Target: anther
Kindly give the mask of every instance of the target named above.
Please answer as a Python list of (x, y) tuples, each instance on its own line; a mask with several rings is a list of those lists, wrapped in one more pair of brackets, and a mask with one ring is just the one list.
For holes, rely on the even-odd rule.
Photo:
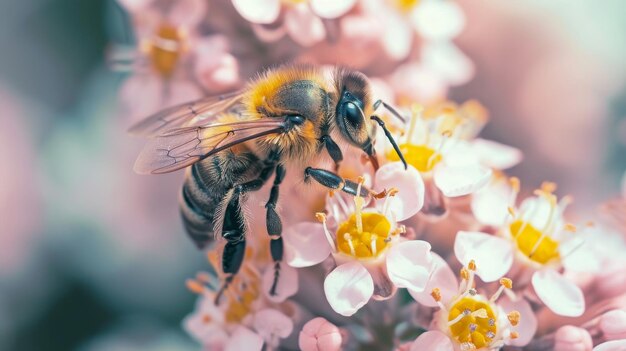
[(517, 326), (520, 320), (521, 316), (521, 314), (517, 311), (512, 311), (506, 315), (509, 321), (512, 326)]
[(475, 311), (470, 314), (474, 317), (483, 318), (488, 318), (488, 316), (487, 312), (485, 308), (481, 308), (481, 309)]
[(321, 212), (317, 212), (316, 214), (315, 212), (315, 216), (318, 221), (322, 222), (322, 223), (326, 221), (326, 214)]
[(516, 331), (510, 333), (510, 338), (513, 339), (517, 339), (519, 336), (518, 332), (514, 332)]
[(557, 187), (556, 183), (546, 181), (541, 184), (541, 190), (544, 192), (549, 194), (554, 192), (555, 191)]
[(470, 260), (469, 264), (468, 265), (468, 269), (472, 271), (476, 271), (476, 264), (474, 260)]
[(492, 339), (496, 336), (495, 335), (492, 331), (488, 331), (486, 334), (486, 337), (490, 339)]
[(511, 177), (509, 180), (512, 190), (517, 193), (520, 191), (520, 182), (519, 178), (515, 177)]
[(500, 282), (500, 284), (506, 288), (511, 289), (512, 289), (512, 285), (513, 283), (511, 279), (504, 277), (505, 278), (501, 278), (499, 282)]
[(516, 216), (515, 211), (513, 208), (514, 207), (509, 206), (507, 209), (508, 213), (513, 217), (515, 217)]
[(473, 323), (470, 323), (469, 325), (469, 329), (471, 333), (475, 332), (477, 329), (477, 324)]
[(435, 301), (439, 302), (440, 300), (441, 302), (441, 290), (438, 288), (434, 288), (431, 293), (431, 295)]
[(566, 223), (564, 226), (564, 230), (571, 232), (575, 232), (577, 231), (577, 227), (573, 224), (569, 223)]
[(202, 294), (204, 291), (204, 287), (202, 284), (195, 280), (191, 279), (187, 279), (186, 282), (186, 287), (192, 292), (198, 294)]
[(470, 275), (468, 270), (466, 269), (468, 268), (463, 267), (460, 271), (460, 277), (464, 280), (468, 280)]
[(488, 325), (491, 326), (495, 326), (495, 320), (492, 318), (491, 317), (488, 321)]

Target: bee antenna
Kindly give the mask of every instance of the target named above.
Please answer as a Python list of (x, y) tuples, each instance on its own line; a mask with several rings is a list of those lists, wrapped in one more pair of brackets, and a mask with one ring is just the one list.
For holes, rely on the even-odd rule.
[(382, 104), (385, 109), (386, 109), (394, 116), (404, 123), (406, 123), (406, 119), (393, 107), (382, 100), (381, 101), (380, 99), (375, 102), (373, 106), (375, 111), (381, 104)]
[(407, 163), (404, 157), (402, 152), (394, 139), (392, 135), (386, 127), (384, 121), (383, 121), (377, 116), (373, 115), (369, 119), (376, 121), (380, 127), (382, 127), (383, 130), (387, 138), (392, 145), (395, 151), (399, 157), (403, 164), (405, 169), (405, 171), (408, 167)]

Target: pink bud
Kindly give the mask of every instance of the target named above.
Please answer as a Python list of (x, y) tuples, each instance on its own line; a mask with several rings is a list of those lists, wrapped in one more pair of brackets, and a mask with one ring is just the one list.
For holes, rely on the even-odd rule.
[(321, 317), (317, 317), (306, 323), (299, 335), (299, 346), (302, 351), (337, 351), (341, 349), (342, 337), (338, 328), (338, 327)]
[(599, 326), (603, 333), (606, 340), (626, 339), (626, 312), (622, 310), (613, 310), (604, 314), (600, 317)]
[(569, 325), (567, 325), (558, 329), (555, 335), (555, 340), (554, 351), (591, 351), (593, 346), (591, 337), (588, 331), (584, 329)]

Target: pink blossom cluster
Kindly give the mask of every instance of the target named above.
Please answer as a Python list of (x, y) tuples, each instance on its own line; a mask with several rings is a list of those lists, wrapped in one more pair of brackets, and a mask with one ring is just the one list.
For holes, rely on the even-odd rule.
[(207, 350), (457, 350), (626, 350), (626, 175), (621, 196), (600, 205), (597, 213), (572, 213), (568, 208), (574, 199), (557, 195), (557, 185), (547, 181), (537, 189), (527, 189), (519, 179), (507, 175), (507, 170), (523, 161), (522, 150), (478, 136), (489, 119), (487, 109), (474, 99), (458, 104), (446, 99), (449, 88), (466, 83), (474, 74), (473, 64), (452, 41), (464, 28), (465, 16), (456, 2), (445, 0), (185, 0), (119, 0), (131, 17), (138, 44), (132, 49), (111, 52), (111, 60), (128, 59), (132, 73), (121, 89), (122, 100), (131, 115), (139, 117), (173, 104), (242, 87), (243, 80), (267, 66), (288, 62), (351, 66), (367, 74), (376, 96), (396, 106), (403, 120), (382, 114), (408, 163), (407, 169), (387, 142), (375, 144), (380, 166), (377, 170), (354, 150), (347, 149), (339, 173), (363, 186), (386, 192), (381, 200), (308, 189), (306, 202), (302, 198), (303, 187), (295, 186), (280, 199), (285, 225), (285, 254), (275, 295), (268, 293), (275, 273), (263, 219), (251, 216), (248, 252), (240, 273), (223, 293), (218, 293), (221, 275), (215, 254), (220, 247), (212, 247), (209, 253), (210, 269), (187, 281), (188, 288), (199, 296), (196, 308), (182, 323), (189, 334)]

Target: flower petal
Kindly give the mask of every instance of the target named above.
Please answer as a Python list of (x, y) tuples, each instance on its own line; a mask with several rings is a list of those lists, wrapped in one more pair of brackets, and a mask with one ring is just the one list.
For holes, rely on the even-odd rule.
[(477, 156), (482, 164), (488, 167), (500, 170), (507, 169), (516, 165), (522, 161), (523, 156), (521, 150), (510, 146), (493, 141), (479, 138), (472, 141), (472, 145), (474, 152)]
[(387, 18), (385, 27), (384, 28), (384, 33), (381, 40), (386, 53), (391, 59), (398, 61), (404, 60), (410, 54), (413, 41), (413, 30), (407, 22), (393, 12), (389, 11), (384, 14)]
[(570, 325), (565, 325), (558, 329), (555, 334), (555, 340), (554, 351), (588, 351), (592, 349), (593, 345), (591, 336), (587, 330)]
[(593, 351), (622, 351), (626, 350), (626, 339), (622, 339), (624, 340), (616, 340), (602, 343), (593, 348)]
[(492, 174), (492, 170), (478, 165), (469, 166), (449, 166), (443, 164), (435, 168), (434, 175), (434, 179), (435, 183), (445, 196), (450, 197), (455, 197), (470, 194), (480, 189), (488, 183)]
[(579, 287), (552, 269), (543, 269), (545, 270), (535, 272), (532, 277), (532, 285), (537, 295), (546, 306), (555, 313), (562, 316), (571, 317), (577, 317), (583, 314), (585, 309), (585, 303), (583, 294)]
[(482, 224), (499, 227), (503, 226), (510, 215), (508, 209), (511, 204), (512, 189), (505, 179), (495, 179), (495, 176), (490, 183), (484, 188), (472, 194), (471, 205), (472, 212), (478, 221)]
[(326, 259), (331, 252), (331, 248), (325, 236), (322, 224), (310, 222), (302, 222), (286, 229), (283, 235), (285, 245), (285, 249), (286, 262), (293, 267), (308, 267), (319, 263)]
[(285, 26), (291, 38), (300, 45), (306, 47), (311, 46), (323, 40), (327, 34), (322, 20), (312, 12), (306, 4), (301, 3), (288, 10), (285, 15)]
[(274, 282), (275, 276), (275, 270), (273, 265), (270, 265), (263, 274), (262, 283), (263, 290), (266, 296), (270, 301), (278, 303), (285, 301), (288, 298), (296, 294), (299, 286), (297, 270), (283, 262), (279, 262), (279, 271), (280, 275), (277, 281), (277, 285), (275, 290), (276, 294), (272, 295), (269, 293)]
[[(400, 191), (394, 197), (389, 199), (389, 209), (395, 216), (396, 220), (401, 221), (409, 218), (416, 214), (423, 207), (425, 188), (424, 183), (420, 174), (414, 167), (409, 165), (406, 170), (401, 162), (393, 162), (384, 165), (376, 171), (374, 183), (377, 189), (388, 189), (395, 188)], [(382, 207), (385, 201), (377, 201), (375, 205)]]
[(451, 42), (443, 41), (445, 42), (428, 43), (424, 43), (421, 49), (422, 63), (427, 67), (442, 77), (445, 81), (454, 86), (463, 84), (467, 82), (473, 77), (475, 69), (471, 60), (458, 48)]
[(538, 322), (534, 312), (528, 301), (525, 299), (520, 297), (518, 300), (514, 301), (511, 300), (505, 295), (498, 300), (498, 305), (507, 313), (514, 311), (518, 311), (521, 316), (519, 323), (516, 327), (515, 331), (518, 331), (519, 337), (508, 342), (509, 345), (521, 347), (525, 346), (534, 338), (538, 326)]
[(183, 26), (189, 28), (196, 26), (203, 20), (205, 19), (208, 7), (208, 2), (204, 0), (180, 0), (173, 2), (167, 12), (167, 21), (171, 24), (177, 26)]
[(239, 14), (245, 19), (250, 22), (258, 24), (269, 24), (275, 21), (280, 14), (281, 4), (280, 0), (232, 0), (233, 5)]
[(413, 342), (411, 346), (410, 351), (421, 351), (425, 350), (432, 351), (454, 351), (453, 345), (449, 337), (443, 333), (439, 331), (429, 331), (422, 334)]
[(420, 240), (413, 240), (395, 244), (390, 248), (386, 258), (387, 270), (390, 279), (398, 288), (406, 288), (418, 292), (423, 291), (427, 284), (432, 267), (432, 263), (431, 246), (428, 242)]
[(242, 326), (238, 326), (231, 335), (229, 340), (224, 349), (224, 351), (238, 351), (243, 350), (258, 351), (262, 350), (264, 342), (262, 338), (257, 334), (247, 328)]
[(419, 303), (425, 306), (432, 307), (437, 307), (438, 305), (431, 295), (432, 290), (437, 287), (440, 291), (442, 296), (442, 301), (449, 301), (458, 293), (458, 282), (455, 274), (445, 260), (436, 253), (432, 252), (432, 267), (430, 275), (430, 278), (423, 291), (419, 292), (408, 290), (409, 294)]
[(324, 282), (324, 289), (326, 297), (331, 307), (338, 313), (345, 316), (351, 316), (369, 301), (373, 294), (374, 286), (372, 278), (366, 269), (358, 262), (350, 262), (336, 267), (326, 278)]
[(614, 310), (607, 312), (600, 317), (599, 325), (604, 337), (608, 340), (622, 339), (626, 339), (626, 311), (622, 310)]
[(333, 19), (341, 16), (345, 14), (352, 9), (352, 8), (356, 3), (357, 0), (309, 0), (309, 4), (313, 12), (320, 17), (329, 19)]
[(299, 346), (302, 351), (337, 351), (341, 350), (342, 336), (338, 328), (333, 324), (321, 317), (318, 317), (311, 320), (305, 324), (299, 336)]
[(415, 28), (424, 38), (435, 41), (438, 40), (447, 40), (459, 35), (465, 24), (465, 17), (460, 7), (457, 3), (450, 1), (426, 1), (421, 4), (412, 12), (411, 17), (412, 22)]
[(513, 261), (513, 253), (511, 244), (508, 240), (495, 236), (479, 232), (471, 232), (459, 231), (456, 237), (454, 247), (454, 251), (457, 258), (463, 265), (467, 265), (473, 259), (476, 263), (476, 273), (484, 282), (492, 282), (497, 280), (504, 276), (511, 268)]
[(286, 338), (293, 332), (293, 323), (291, 319), (280, 311), (271, 308), (267, 308), (259, 311), (255, 314), (253, 324), (255, 329), (263, 339), (268, 341), (273, 339), (273, 337)]

